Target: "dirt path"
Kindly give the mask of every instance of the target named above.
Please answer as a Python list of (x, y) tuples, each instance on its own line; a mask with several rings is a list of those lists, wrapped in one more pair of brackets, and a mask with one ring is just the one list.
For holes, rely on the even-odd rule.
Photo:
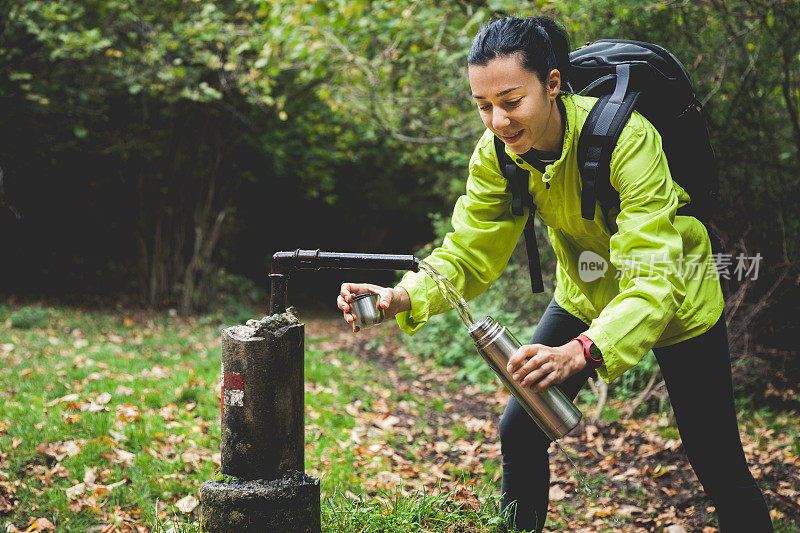
[[(438, 367), (409, 353), (399, 338), (396, 328), (374, 328), (353, 336), (339, 320), (309, 319), (306, 323), (308, 338), (325, 338), (314, 346), (324, 350), (345, 350), (377, 365), (383, 371), (380, 380), (384, 386), (400, 394), (420, 399), (417, 403), (387, 399), (372, 406), (371, 411), (356, 419), (366, 424), (382, 424), (395, 434), (405, 435), (405, 440), (393, 438), (393, 471), (381, 473), (385, 482), (400, 482), (412, 489), (442, 487), (449, 490), (476, 490), (481, 479), (489, 483), (494, 493), (499, 492), (501, 458), (496, 425), (509, 396), (499, 385), (488, 393), (478, 386), (455, 382), (455, 370)], [(560, 531), (586, 532), (603, 531), (669, 532), (678, 533), (682, 531), (710, 533), (717, 531), (711, 505), (686, 459), (680, 441), (659, 435), (660, 417), (652, 417), (590, 424), (583, 422), (559, 442), (579, 464), (593, 493), (588, 496), (579, 492), (575, 470), (564, 453), (551, 446), (551, 499), (548, 526)], [(744, 436), (745, 451), (774, 516), (800, 521), (800, 459), (785, 450), (754, 442)], [(415, 461), (408, 460), (407, 443), (424, 443), (414, 454)], [(471, 478), (466, 487), (458, 480), (460, 471), (469, 473)], [(584, 406), (585, 414), (591, 414), (592, 406)]]

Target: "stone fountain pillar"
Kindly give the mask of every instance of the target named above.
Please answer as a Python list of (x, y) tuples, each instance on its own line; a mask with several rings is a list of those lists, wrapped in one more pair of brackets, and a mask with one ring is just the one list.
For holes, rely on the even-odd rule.
[(320, 480), (304, 473), (304, 325), (288, 312), (270, 315), (259, 321), (251, 320), (244, 326), (235, 326), (222, 330), (221, 475), (201, 486), (201, 530), (210, 533), (252, 532), (267, 533), (320, 533)]

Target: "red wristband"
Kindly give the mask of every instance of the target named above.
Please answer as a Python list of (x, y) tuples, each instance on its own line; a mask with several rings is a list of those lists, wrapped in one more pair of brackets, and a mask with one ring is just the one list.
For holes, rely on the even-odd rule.
[(603, 364), (603, 360), (602, 355), (598, 358), (593, 358), (590, 352), (590, 349), (595, 343), (589, 338), (583, 334), (571, 340), (577, 340), (582, 343), (583, 349), (584, 357), (589, 367), (594, 370)]

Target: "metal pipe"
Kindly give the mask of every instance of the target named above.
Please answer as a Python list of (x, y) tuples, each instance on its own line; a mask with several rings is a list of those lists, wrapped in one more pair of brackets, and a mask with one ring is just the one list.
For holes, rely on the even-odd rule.
[(298, 269), (312, 269), (316, 270), (324, 268), (343, 269), (388, 270), (410, 270), (415, 272), (419, 270), (419, 259), (412, 255), (384, 254), (347, 253), (337, 252), (325, 252), (318, 250), (306, 250), (298, 249), (291, 252), (277, 252), (272, 256), (271, 273), (276, 274), (285, 274)]
[(288, 274), (271, 274), (269, 275), (270, 283), (270, 306), (269, 313), (270, 315), (282, 313), (287, 307), (287, 286)]
[(270, 279), (270, 314), (281, 313), (287, 308), (287, 281), (292, 271), (297, 270), (341, 269), (376, 270), (409, 270), (415, 272), (419, 270), (419, 259), (411, 255), (326, 252), (318, 250), (304, 250), (298, 249), (292, 252), (287, 251), (277, 252), (272, 256)]

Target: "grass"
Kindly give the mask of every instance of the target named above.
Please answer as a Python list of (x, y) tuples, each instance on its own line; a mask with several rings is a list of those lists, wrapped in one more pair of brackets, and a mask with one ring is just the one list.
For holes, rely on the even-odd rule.
[(383, 492), (373, 498), (351, 497), (335, 492), (323, 500), (323, 519), (328, 531), (341, 532), (401, 532), (424, 531), (449, 533), (460, 529), (454, 529), (454, 525), (462, 525), (461, 531), (489, 531), (498, 527), (505, 518), (499, 513), (499, 498), (495, 495), (483, 495), (483, 505), (476, 501), (459, 500), (458, 492), (438, 491), (432, 494), (420, 491), (407, 496), (399, 489), (392, 492)]
[[(13, 507), (0, 514), (0, 529), (12, 531), (33, 528), (36, 519), (46, 519), (60, 532), (84, 532), (110, 524), (146, 527), (153, 531), (196, 531), (197, 509), (184, 513), (179, 502), (197, 494), (200, 483), (213, 478), (219, 467), (219, 329), (234, 322), (219, 314), (190, 319), (168, 316), (83, 311), (67, 308), (42, 308), (34, 306), (20, 308), (0, 307), (0, 481), (8, 484), (0, 492)], [(375, 366), (346, 352), (316, 350), (317, 339), (306, 339), (307, 472), (322, 479), (323, 517), (326, 531), (445, 531), (455, 523), (468, 525), (476, 531), (488, 531), (499, 519), (495, 495), (487, 490), (476, 510), (457, 501), (456, 495), (446, 492), (424, 493), (405, 487), (397, 488), (396, 479), (381, 476), (392, 469), (384, 451), (402, 437), (357, 430), (354, 415), (401, 397), (375, 378), (380, 372)], [(405, 393), (402, 399), (424, 410), (421, 400)], [(405, 458), (415, 460), (416, 444), (407, 443)]]
[[(239, 322), (240, 316), (215, 314), (188, 319), (161, 314), (94, 312), (58, 307), (0, 305), (0, 531), (37, 531), (36, 520), (45, 519), (59, 532), (89, 532), (114, 523), (120, 531), (137, 526), (156, 532), (186, 533), (198, 531), (196, 498), (200, 483), (213, 478), (219, 467), (219, 340), (221, 327)], [(421, 459), (425, 443), (410, 439), (407, 432), (378, 429), (370, 417), (391, 415), (392, 407), (404, 403), (406, 412), (444, 414), (448, 399), (423, 397), (410, 390), (395, 390), (379, 366), (352, 353), (322, 345), (329, 338), (306, 338), (306, 472), (321, 478), (323, 530), (330, 533), (391, 531), (410, 532), (493, 532), (504, 519), (497, 504), (499, 459), (484, 459), (482, 471), (471, 474), (454, 466), (447, 471), (461, 477), (457, 490), (430, 489), (430, 483), (409, 483), (397, 470), (409, 467), (433, 478), (428, 462)], [(790, 415), (743, 408), (742, 432), (758, 438), (758, 446), (775, 446), (800, 456), (800, 425)], [(570, 528), (563, 516), (579, 512), (567, 502), (557, 502), (562, 511), (547, 520), (550, 531)], [(453, 440), (476, 441), (477, 435), (459, 422), (446, 429)], [(798, 525), (787, 518), (775, 517), (777, 532), (798, 531)], [(426, 416), (415, 416), (411, 422), (416, 430), (427, 429)], [(657, 429), (664, 439), (677, 437), (673, 425)], [(610, 401), (602, 416), (609, 420), (620, 416)], [(602, 479), (589, 478), (593, 490), (602, 490)], [(452, 382), (445, 388), (455, 392), (464, 384)], [(412, 370), (399, 365), (400, 376)]]
[[(23, 530), (32, 518), (45, 517), (61, 531), (83, 531), (113, 516), (103, 510), (121, 508), (120, 522), (156, 524), (166, 510), (163, 504), (196, 493), (199, 482), (212, 476), (215, 466), (213, 459), (219, 444), (218, 410), (213, 391), (219, 368), (219, 357), (215, 350), (216, 327), (208, 320), (186, 322), (164, 316), (142, 322), (114, 314), (86, 313), (69, 309), (33, 310), (29, 307), (0, 317), (5, 326), (0, 337), (4, 365), (0, 372), (0, 382), (6, 384), (0, 392), (0, 419), (4, 428), (0, 441), (5, 463), (2, 468), (16, 487), (17, 508), (4, 519)], [(27, 327), (19, 328), (15, 317), (48, 315), (47, 322), (24, 322)], [(84, 482), (83, 492), (73, 488)]]

